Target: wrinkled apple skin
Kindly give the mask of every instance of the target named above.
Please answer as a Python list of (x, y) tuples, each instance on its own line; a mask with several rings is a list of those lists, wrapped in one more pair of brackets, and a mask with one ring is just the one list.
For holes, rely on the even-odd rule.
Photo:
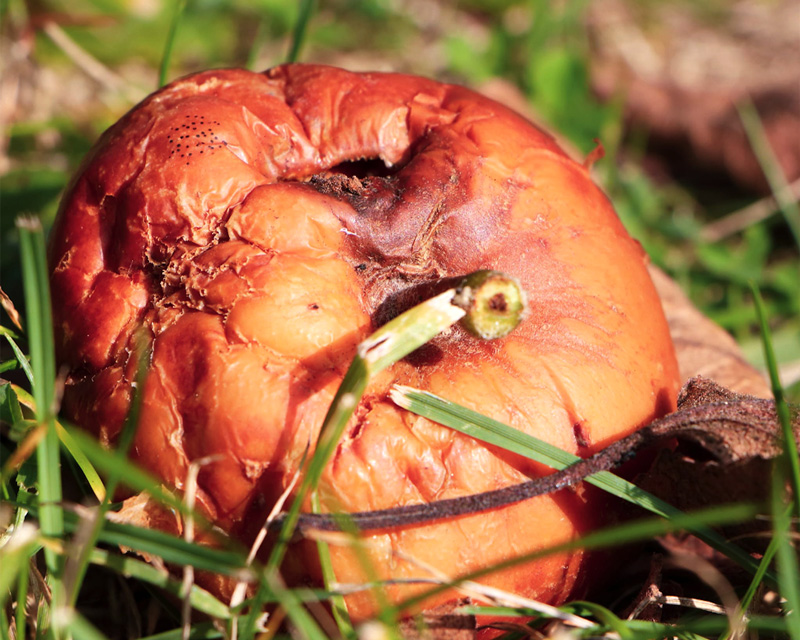
[[(464, 88), (405, 75), (349, 72), (325, 66), (287, 65), (258, 74), (240, 70), (209, 71), (178, 80), (139, 104), (101, 138), (65, 196), (51, 239), (52, 287), (59, 359), (69, 370), (63, 406), (68, 417), (113, 445), (130, 402), (136, 329), (143, 327), (153, 346), (133, 458), (171, 486), (183, 487), (189, 462), (210, 456), (199, 477), (198, 501), (214, 522), (247, 544), (290, 481), (309, 441), (313, 443), (327, 408), (360, 340), (412, 302), (420, 285), (481, 269), (496, 269), (516, 277), (526, 289), (531, 309), (522, 324), (507, 338), (483, 343), (458, 326), (383, 373), (370, 385), (321, 482), (325, 509), (355, 511), (426, 502), (495, 489), (548, 472), (538, 464), (472, 440), (398, 408), (386, 395), (395, 382), (440, 394), (582, 457), (675, 408), (678, 374), (668, 330), (640, 248), (629, 236), (584, 167), (569, 159), (548, 136), (513, 112)], [(574, 538), (602, 522), (607, 499), (581, 487), (480, 514), (364, 535), (375, 572), (385, 578), (431, 577), (424, 565), (453, 577)], [(580, 550), (554, 555), (488, 575), (483, 582), (547, 602), (560, 603), (584, 587), (588, 557)], [(284, 572), (292, 580), (311, 580), (317, 571), (312, 544), (290, 553)], [(344, 584), (366, 580), (360, 565), (348, 549), (332, 547), (336, 578)], [(372, 593), (347, 597), (353, 618), (364, 619), (376, 610)], [(423, 587), (393, 585), (385, 590), (395, 602)], [(455, 597), (448, 591), (427, 605)]]

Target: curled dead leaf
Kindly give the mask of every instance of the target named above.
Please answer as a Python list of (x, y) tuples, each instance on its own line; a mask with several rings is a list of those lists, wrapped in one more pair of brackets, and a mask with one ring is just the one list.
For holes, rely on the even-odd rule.
[(6, 312), (13, 324), (21, 331), (23, 330), (21, 324), (20, 315), (10, 297), (0, 288), (0, 305)]
[(681, 379), (684, 383), (696, 375), (708, 378), (733, 391), (760, 397), (771, 397), (771, 391), (763, 375), (746, 361), (734, 339), (725, 331), (701, 313), (691, 302), (676, 283), (657, 267), (651, 265), (649, 271), (660, 297), (677, 355)]

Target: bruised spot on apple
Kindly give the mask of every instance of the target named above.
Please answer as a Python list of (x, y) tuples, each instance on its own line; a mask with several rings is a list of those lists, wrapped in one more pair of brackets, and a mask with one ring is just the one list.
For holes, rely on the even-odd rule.
[[(486, 342), (457, 326), (374, 379), (322, 479), (320, 493), (324, 510), (360, 511), (421, 503), (493, 490), (548, 473), (543, 466), (440, 427), (391, 403), (388, 390), (397, 383), (431, 391), (584, 457), (674, 408), (679, 379), (669, 332), (640, 247), (627, 235), (609, 203), (582, 166), (570, 160), (546, 134), (510, 110), (465, 88), (401, 74), (355, 73), (318, 65), (284, 65), (260, 74), (235, 69), (207, 71), (178, 80), (144, 100), (101, 137), (65, 196), (51, 237), (50, 258), (59, 361), (69, 370), (63, 406), (68, 417), (113, 446), (130, 399), (136, 329), (143, 328), (152, 343), (152, 361), (132, 457), (168, 484), (182, 488), (190, 462), (210, 456), (199, 477), (197, 502), (218, 526), (248, 544), (299, 466), (307, 443), (313, 441), (358, 343), (381, 324), (466, 273), (484, 269), (504, 272), (519, 281), (528, 296), (529, 312), (510, 336)], [(609, 498), (581, 486), (497, 509), (427, 524), (367, 532), (369, 560), (379, 578), (427, 578), (426, 564), (454, 577), (572, 539), (614, 517)], [(579, 595), (592, 581), (590, 554), (578, 549), (491, 573), (486, 583), (554, 604)], [(288, 557), (283, 574), (292, 581), (320, 580), (314, 545), (300, 542)], [(367, 580), (359, 560), (347, 548), (333, 547), (335, 576), (343, 584)], [(376, 599), (367, 591), (346, 598), (353, 618), (363, 619), (375, 613)], [(396, 602), (425, 587), (396, 583), (386, 590)], [(485, 308), (500, 312), (509, 301), (488, 295)], [(447, 591), (424, 603), (430, 607), (457, 596)]]

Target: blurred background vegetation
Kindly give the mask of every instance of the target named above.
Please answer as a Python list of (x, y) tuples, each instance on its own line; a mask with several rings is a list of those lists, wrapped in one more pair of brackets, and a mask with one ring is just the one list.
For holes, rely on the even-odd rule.
[(46, 228), (53, 222), (61, 192), (100, 133), (158, 85), (167, 42), (174, 45), (163, 73), (167, 79), (210, 67), (243, 66), (259, 71), (286, 60), (303, 8), (311, 8), (299, 57), (302, 61), (334, 64), (355, 70), (375, 69), (414, 73), (469, 85), (522, 110), (551, 130), (580, 158), (601, 143), (606, 155), (592, 169), (629, 230), (704, 312), (734, 335), (750, 360), (761, 367), (761, 346), (748, 282), (756, 282), (765, 297), (783, 379), (794, 402), (800, 399), (800, 213), (796, 199), (800, 188), (800, 2), (793, 0), (594, 0), (319, 0), (315, 3), (283, 0), (0, 0), (0, 123), (0, 274), (3, 288), (20, 308), (22, 300), (15, 217), (26, 212), (41, 216)]

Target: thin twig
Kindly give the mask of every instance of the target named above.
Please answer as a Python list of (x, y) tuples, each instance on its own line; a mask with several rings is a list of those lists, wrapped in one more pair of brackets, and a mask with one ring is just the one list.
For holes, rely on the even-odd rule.
[(721, 615), (727, 615), (725, 607), (712, 602), (695, 598), (674, 596), (661, 595), (644, 599), (639, 603), (634, 611), (629, 618), (631, 620), (635, 619), (646, 607), (652, 604), (679, 606), (705, 611)]
[[(748, 399), (747, 402), (736, 403), (727, 401), (713, 402), (697, 407), (689, 407), (655, 420), (649, 425), (609, 445), (589, 458), (579, 459), (567, 467), (538, 478), (480, 493), (442, 499), (427, 503), (418, 503), (369, 511), (348, 513), (348, 520), (361, 531), (413, 525), (486, 511), (557, 491), (572, 486), (594, 474), (611, 469), (640, 449), (666, 437), (672, 437), (702, 428), (705, 424), (721, 419), (748, 427), (760, 420), (774, 420), (774, 404), (766, 400)], [(341, 524), (334, 514), (304, 513), (298, 515), (297, 526), (307, 538), (313, 530), (341, 531)], [(392, 399), (403, 407), (402, 393), (409, 389), (396, 385), (392, 393)], [(281, 514), (269, 526), (276, 528), (282, 524), (287, 514)]]
[(728, 616), (731, 637), (737, 637), (744, 628), (745, 619), (739, 607), (739, 600), (730, 582), (723, 573), (708, 561), (694, 553), (673, 551), (667, 562), (676, 567), (693, 573), (702, 581), (714, 590), (719, 596), (722, 603), (723, 614)]
[[(428, 578), (419, 577), (408, 579), (383, 581), (379, 584), (436, 584), (447, 585), (452, 584), (452, 588), (472, 598), (492, 602), (501, 606), (529, 609), (580, 628), (588, 628), (594, 626), (592, 622), (584, 618), (563, 611), (553, 606), (503, 590), (470, 580), (461, 580), (452, 578), (434, 566), (394, 547), (391, 552), (393, 556), (427, 572), (432, 577)], [(311, 539), (324, 541), (329, 544), (348, 546), (352, 544), (352, 538), (338, 532), (316, 531), (308, 535)], [(357, 585), (337, 583), (330, 587), (344, 594), (372, 588), (378, 584)], [(366, 548), (383, 549), (382, 545), (360, 539), (359, 543)]]
[(76, 65), (90, 77), (106, 88), (122, 95), (133, 105), (144, 97), (144, 92), (132, 86), (122, 77), (104, 65), (76, 43), (59, 25), (52, 21), (46, 21), (42, 27), (43, 31)]
[(746, 100), (737, 105), (740, 118), (753, 151), (756, 156), (779, 207), (794, 237), (796, 243), (800, 248), (800, 206), (796, 199), (784, 196), (788, 182), (784, 171), (767, 136), (758, 112), (752, 101)]
[[(708, 242), (716, 242), (721, 240), (769, 218), (779, 211), (780, 207), (777, 197), (771, 195), (757, 201), (748, 206), (738, 210), (705, 226), (701, 232), (701, 238)], [(800, 178), (783, 188), (779, 198), (800, 200)]]
[[(282, 511), (285, 504), (295, 487), (300, 477), (300, 470), (303, 466), (302, 461), (294, 474), (289, 484), (280, 496), (266, 518), (250, 549), (246, 562), (247, 567), (251, 566), (269, 531), (270, 525)], [(229, 605), (232, 609), (239, 606), (244, 600), (246, 594), (247, 582), (242, 580), (236, 584), (231, 597)], [(238, 616), (233, 616), (230, 635), (231, 640), (236, 640), (238, 633)], [(308, 444), (303, 456), (304, 461), (308, 451)]]
[[(215, 460), (219, 456), (210, 456), (191, 461), (187, 473), (185, 495), (184, 499), (187, 509), (184, 526), (184, 540), (189, 543), (194, 543), (194, 519), (193, 514), (196, 502), (197, 480), (201, 467)], [(183, 580), (181, 588), (182, 600), (182, 607), (181, 611), (182, 625), (181, 636), (183, 640), (189, 640), (191, 632), (191, 590), (194, 583), (194, 567), (188, 563), (183, 566)]]

